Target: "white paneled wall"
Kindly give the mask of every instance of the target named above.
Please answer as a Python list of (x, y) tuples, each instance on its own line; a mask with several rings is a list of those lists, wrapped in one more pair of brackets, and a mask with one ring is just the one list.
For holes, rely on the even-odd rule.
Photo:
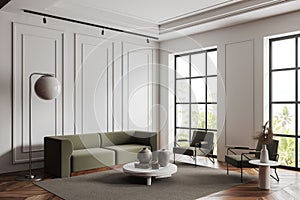
[(153, 56), (152, 49), (146, 48), (137, 44), (127, 43), (116, 44), (109, 40), (83, 35), (76, 35), (76, 75), (75, 79), (76, 91), (75, 97), (76, 113), (75, 117), (76, 125), (76, 133), (85, 133), (101, 131), (108, 131), (131, 130), (135, 129), (142, 130), (156, 130), (152, 125), (152, 119), (156, 118), (151, 111), (154, 93), (153, 92)]
[[(124, 92), (124, 81), (126, 80), (126, 76), (124, 74), (125, 70), (124, 61), (123, 42), (119, 43), (114, 45), (114, 61), (112, 67), (112, 72), (113, 76), (112, 77), (113, 81), (112, 94), (113, 103), (112, 108), (112, 121), (113, 121), (112, 125), (112, 129), (116, 131), (123, 130), (124, 128), (124, 118), (125, 120), (124, 113), (124, 97), (125, 99)], [(114, 67), (116, 66), (123, 66), (121, 67)]]
[[(42, 28), (15, 23), (13, 25), (13, 123), (13, 162), (18, 163), (26, 161), (28, 157), (29, 131), (29, 77), (33, 72), (48, 73), (54, 74), (62, 83), (62, 74), (63, 64), (62, 60), (63, 44), (63, 35), (62, 31)], [(32, 140), (33, 160), (40, 160), (43, 156), (43, 137), (46, 135), (60, 135), (62, 132), (62, 96), (55, 100), (51, 101), (40, 100), (34, 93), (32, 96), (32, 124), (36, 125), (32, 127)], [(39, 76), (33, 76), (32, 82), (35, 82)]]
[(235, 43), (227, 44), (225, 45), (226, 55), (226, 79), (229, 81), (226, 81), (226, 106), (227, 110), (226, 117), (226, 133), (225, 144), (229, 146), (249, 146), (249, 144), (253, 139), (253, 134), (255, 133), (254, 124), (254, 86), (253, 82), (254, 78), (254, 42), (250, 40)]
[[(54, 73), (63, 84), (63, 91), (57, 100), (46, 102), (33, 95), (32, 117), (33, 130), (32, 135), (33, 153), (33, 161), (43, 161), (43, 136), (54, 135), (83, 134), (88, 133), (127, 130), (132, 129), (157, 131), (158, 127), (152, 122), (157, 119), (158, 112), (152, 110), (157, 103), (158, 96), (156, 86), (155, 68), (153, 63), (156, 58), (156, 50), (150, 45), (131, 38), (121, 37), (112, 38), (107, 36), (97, 36), (90, 34), (79, 33), (62, 29), (31, 25), (32, 24), (13, 23), (13, 125), (13, 163), (23, 163), (28, 161), (28, 105), (29, 75), (34, 72)], [(35, 76), (33, 82), (39, 77)]]
[(125, 43), (123, 45), (123, 56), (124, 66), (123, 70), (124, 74), (124, 110), (126, 110), (123, 116), (125, 122), (124, 127), (126, 129), (131, 129), (152, 130), (152, 117), (150, 116), (151, 110), (152, 104), (153, 106), (152, 97), (153, 90), (152, 77), (153, 67), (152, 62), (153, 56), (151, 50), (140, 47), (133, 44)]
[(76, 75), (74, 81), (76, 86), (75, 89), (75, 103), (76, 107), (75, 122), (75, 133), (82, 133), (101, 132), (108, 131), (108, 112), (110, 108), (108, 95), (109, 75), (111, 65), (108, 64), (112, 62), (112, 50), (113, 43), (104, 39), (76, 34), (76, 52), (75, 56), (76, 60), (75, 72)]

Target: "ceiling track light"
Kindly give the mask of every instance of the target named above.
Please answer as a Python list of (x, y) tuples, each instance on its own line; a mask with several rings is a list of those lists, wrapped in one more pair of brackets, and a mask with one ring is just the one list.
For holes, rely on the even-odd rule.
[(102, 29), (101, 34), (102, 35), (104, 35), (104, 29)]
[(137, 36), (142, 37), (148, 38), (147, 40), (148, 42), (150, 37), (150, 39), (158, 40), (160, 38), (152, 36), (139, 33), (126, 30), (102, 25), (91, 23), (85, 21), (81, 21), (74, 19), (70, 18), (66, 18), (61, 16), (52, 15), (47, 13), (43, 13), (31, 10), (23, 9), (23, 12), (35, 15), (38, 15), (43, 17), (43, 23), (46, 24), (47, 22), (46, 16), (48, 18), (50, 18), (66, 21), (73, 23), (89, 26), (96, 27), (102, 29), (101, 34), (104, 34), (104, 29), (107, 29), (113, 31), (120, 32), (123, 34), (129, 34)]
[(43, 18), (43, 23), (46, 24), (47, 22), (47, 20), (45, 16)]
[(149, 43), (149, 38), (148, 39), (147, 37), (146, 42)]

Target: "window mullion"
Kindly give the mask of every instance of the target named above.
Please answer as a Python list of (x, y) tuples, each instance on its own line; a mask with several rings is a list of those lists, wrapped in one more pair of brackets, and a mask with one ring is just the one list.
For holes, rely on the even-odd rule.
[(191, 82), (191, 55), (189, 55), (189, 141), (191, 144), (191, 127), (192, 121), (191, 106), (191, 87), (192, 89)]
[(174, 91), (175, 89), (174, 94), (175, 94), (174, 97), (174, 147), (176, 147), (177, 139), (177, 106), (176, 102), (177, 103), (176, 99), (177, 95), (177, 82), (176, 78), (177, 66), (177, 60), (178, 56), (175, 56), (174, 69)]
[(269, 57), (269, 126), (272, 130), (273, 129), (273, 125), (272, 110), (272, 82), (272, 55), (273, 57), (272, 51), (273, 53), (272, 48), (272, 41), (269, 41), (269, 52), (270, 50)]
[(295, 73), (296, 78), (295, 79), (295, 112), (295, 152), (295, 160), (296, 168), (298, 168), (298, 156), (299, 158), (298, 151), (299, 146), (298, 143), (298, 110), (298, 38), (295, 38), (295, 62), (296, 66)]
[(208, 92), (207, 92), (208, 90), (208, 80), (207, 82), (208, 76), (207, 78), (208, 73), (206, 72), (208, 72), (207, 65), (208, 67), (207, 60), (207, 52), (205, 52), (205, 129), (207, 132), (208, 128), (208, 109), (207, 111), (208, 107), (207, 103), (208, 101), (208, 96), (207, 98)]

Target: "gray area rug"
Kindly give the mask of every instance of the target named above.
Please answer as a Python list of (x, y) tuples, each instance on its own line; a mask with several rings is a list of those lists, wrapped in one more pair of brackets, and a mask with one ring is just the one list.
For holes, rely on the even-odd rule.
[[(240, 173), (231, 172), (229, 176), (226, 175), (226, 170), (222, 170), (199, 166), (195, 169), (194, 165), (178, 163), (178, 172), (171, 177), (160, 179), (152, 179), (152, 186), (146, 186), (146, 179), (142, 177), (134, 177), (123, 174), (121, 169), (95, 173), (66, 178), (61, 178), (45, 180), (40, 182), (35, 182), (35, 184), (64, 199), (69, 200), (100, 200), (98, 199), (111, 200), (121, 199), (124, 200), (139, 200), (162, 199), (182, 200), (183, 199), (196, 199), (240, 184)], [(257, 179), (257, 177), (245, 175), (244, 178), (244, 182)]]

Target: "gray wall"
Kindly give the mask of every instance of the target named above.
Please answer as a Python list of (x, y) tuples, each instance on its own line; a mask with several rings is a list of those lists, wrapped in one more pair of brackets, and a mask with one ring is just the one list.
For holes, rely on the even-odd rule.
[(174, 134), (172, 121), (174, 121), (173, 113), (172, 94), (174, 85), (174, 81), (172, 73), (172, 65), (170, 68), (168, 57), (171, 53), (189, 52), (198, 49), (217, 46), (218, 50), (218, 77), (219, 75), (218, 87), (218, 159), (223, 161), (226, 150), (226, 145), (242, 145), (255, 146), (255, 141), (253, 137), (256, 131), (260, 130), (261, 126), (264, 122), (263, 76), (264, 72), (264, 37), (273, 35), (286, 33), (300, 30), (299, 17), (300, 19), (300, 12), (295, 12), (289, 14), (281, 15), (243, 24), (188, 36), (186, 36), (160, 43), (160, 62), (161, 66), (160, 77), (160, 81), (161, 87), (160, 91), (161, 115), (161, 146), (167, 146), (171, 148), (173, 144), (173, 138), (168, 137)]

